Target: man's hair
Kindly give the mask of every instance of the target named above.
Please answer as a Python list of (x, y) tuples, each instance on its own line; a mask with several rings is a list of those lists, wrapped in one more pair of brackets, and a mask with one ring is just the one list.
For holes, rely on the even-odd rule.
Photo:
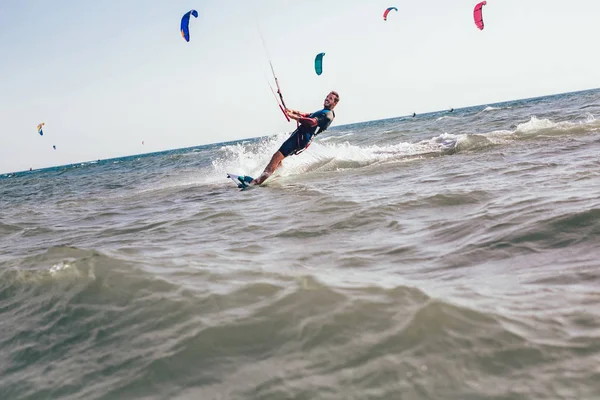
[(335, 91), (331, 91), (330, 94), (333, 94), (336, 98), (335, 102), (336, 104), (338, 103), (340, 99), (339, 94)]

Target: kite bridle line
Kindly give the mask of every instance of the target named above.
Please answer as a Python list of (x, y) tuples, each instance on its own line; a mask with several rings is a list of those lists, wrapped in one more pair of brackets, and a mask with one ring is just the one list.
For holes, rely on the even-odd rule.
[(257, 31), (258, 31), (265, 54), (268, 60), (277, 90), (278, 100), (273, 88), (269, 82), (269, 86), (275, 97), (277, 101), (278, 105), (288, 122), (291, 121), (289, 117), (286, 112), (287, 107), (285, 103), (277, 77), (269, 54), (261, 31), (258, 22), (256, 22)]

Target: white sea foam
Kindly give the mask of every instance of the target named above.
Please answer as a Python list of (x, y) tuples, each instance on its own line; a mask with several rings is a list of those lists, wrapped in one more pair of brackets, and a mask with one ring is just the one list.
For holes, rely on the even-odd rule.
[(500, 110), (502, 108), (490, 106), (488, 106), (483, 110), (482, 110), (483, 112), (490, 111)]
[(571, 124), (567, 122), (557, 123), (553, 122), (550, 120), (545, 118), (543, 119), (539, 119), (535, 116), (532, 116), (528, 122), (524, 123), (518, 124), (516, 130), (517, 133), (533, 133), (542, 130), (557, 128), (564, 126)]

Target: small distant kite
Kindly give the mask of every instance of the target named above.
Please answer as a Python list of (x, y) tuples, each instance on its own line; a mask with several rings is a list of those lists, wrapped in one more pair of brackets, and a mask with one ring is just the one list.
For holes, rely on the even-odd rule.
[(321, 75), (323, 71), (322, 67), (323, 59), (325, 53), (320, 53), (316, 56), (314, 64), (315, 71), (317, 75)]
[(142, 141), (141, 144), (144, 145), (144, 141)]
[(387, 8), (384, 12), (383, 17), (384, 21), (387, 21), (387, 17), (390, 11), (393, 10), (397, 11), (399, 10), (395, 7), (391, 7)]
[(484, 25), (482, 13), (482, 7), (488, 3), (486, 1), (482, 1), (475, 6), (473, 14), (474, 20), (475, 23), (478, 28), (478, 29), (482, 30), (484, 29)]
[(190, 39), (189, 24), (191, 15), (193, 15), (196, 19), (198, 16), (198, 12), (195, 10), (191, 10), (182, 16), (181, 22), (180, 31), (183, 38), (189, 43)]
[(54, 145), (53, 144), (53, 149), (56, 150), (56, 146)]
[(42, 127), (46, 124), (43, 122), (37, 125), (37, 131), (41, 137), (42, 135), (43, 137), (43, 132)]

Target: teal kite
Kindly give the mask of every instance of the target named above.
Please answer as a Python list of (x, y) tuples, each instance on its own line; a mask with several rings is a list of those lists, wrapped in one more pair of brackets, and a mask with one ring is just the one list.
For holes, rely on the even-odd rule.
[(323, 71), (322, 67), (323, 59), (325, 53), (320, 53), (316, 56), (314, 65), (315, 71), (317, 75), (321, 75)]

